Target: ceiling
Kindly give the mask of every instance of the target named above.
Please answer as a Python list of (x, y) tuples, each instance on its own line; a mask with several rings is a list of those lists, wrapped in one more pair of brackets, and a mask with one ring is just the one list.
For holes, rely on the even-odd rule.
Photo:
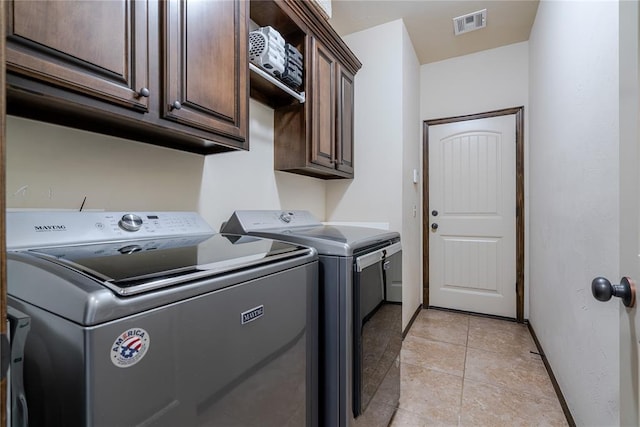
[[(528, 40), (538, 6), (538, 0), (414, 0), (410, 1), (402, 0), (333, 0), (331, 4), (332, 16), (330, 22), (337, 32), (342, 36), (402, 18), (406, 26), (420, 63), (425, 64)], [(455, 37), (452, 18), (487, 8), (487, 27)]]

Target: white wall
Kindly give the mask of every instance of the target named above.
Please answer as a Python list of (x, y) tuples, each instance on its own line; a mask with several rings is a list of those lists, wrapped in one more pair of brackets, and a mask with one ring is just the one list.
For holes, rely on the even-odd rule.
[(86, 195), (85, 209), (123, 210), (197, 210), (204, 157), (197, 155), (30, 120), (7, 116), (7, 164), (6, 174), (7, 208), (79, 209)]
[(322, 221), (325, 215), (325, 181), (318, 179), (273, 170), (274, 165), (273, 124), (273, 110), (256, 101), (250, 100), (250, 151), (232, 152), (206, 156), (202, 177), (199, 210), (204, 217), (217, 231), (223, 221), (229, 218), (235, 209), (302, 209), (309, 210)]
[(619, 210), (618, 27), (617, 2), (569, 2), (541, 1), (529, 41), (530, 57), (529, 117), (530, 121), (530, 320), (566, 399), (577, 425), (618, 425), (618, 367), (618, 303), (599, 303), (591, 296), (590, 285), (592, 278), (602, 275), (616, 281), (619, 277)]
[(425, 120), (472, 114), (525, 105), (525, 114), (528, 97), (528, 41), (424, 65), (421, 68), (421, 79), (420, 86), (421, 96), (420, 117)]
[(525, 154), (525, 300), (524, 315), (526, 319), (529, 315), (529, 261), (528, 257), (529, 211), (528, 185), (529, 177), (528, 154), (529, 145), (528, 130), (528, 112), (529, 46), (527, 41), (429, 64), (421, 66), (421, 78), (420, 82), (421, 96), (420, 116), (422, 120), (434, 119), (486, 112), (506, 108), (524, 106), (525, 130), (524, 134)]
[[(420, 65), (409, 36), (404, 24), (402, 30), (403, 77), (402, 124), (402, 147), (403, 153), (401, 177), (402, 189), (402, 234), (403, 256), (403, 299), (407, 302), (403, 308), (407, 322), (422, 301), (422, 210), (421, 203), (422, 189), (420, 168), (421, 162), (420, 152), (421, 138), (421, 126), (419, 114), (420, 98), (419, 86), (420, 82)], [(413, 183), (413, 173), (414, 169), (419, 173), (417, 183)]]
[(362, 63), (362, 67), (355, 77), (354, 159), (355, 179), (328, 182), (326, 214), (328, 220), (343, 221), (389, 222), (391, 230), (402, 232), (402, 203), (401, 180), (403, 133), (402, 109), (403, 101), (402, 65), (402, 20), (392, 22), (342, 37)]
[(203, 156), (15, 117), (7, 117), (7, 208), (79, 209), (85, 195), (87, 199), (84, 209), (125, 210), (197, 210), (217, 231), (221, 223), (231, 215), (234, 209), (308, 209), (320, 219), (324, 219), (325, 207), (325, 181), (281, 172), (273, 171), (273, 110), (251, 99), (250, 106), (250, 151), (234, 152)]
[(331, 181), (327, 183), (326, 217), (331, 221), (364, 221), (389, 223), (390, 229), (401, 232), (403, 243), (403, 328), (421, 303), (421, 264), (420, 245), (415, 245), (420, 233), (420, 221), (413, 218), (412, 210), (417, 201), (419, 189), (411, 183), (411, 172), (403, 168), (415, 168), (418, 160), (420, 124), (416, 113), (419, 107), (416, 95), (418, 91), (418, 62), (402, 19), (342, 37), (363, 65), (355, 78), (355, 105), (354, 142), (355, 176), (352, 181)]

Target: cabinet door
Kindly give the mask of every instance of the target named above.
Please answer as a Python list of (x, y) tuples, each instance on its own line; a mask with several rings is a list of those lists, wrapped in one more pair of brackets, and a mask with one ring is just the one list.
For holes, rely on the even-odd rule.
[(240, 141), (246, 140), (248, 125), (248, 82), (247, 31), (248, 27), (247, 2), (240, 0), (214, 0), (210, 1), (188, 0), (168, 0), (165, 4), (166, 9), (163, 42), (165, 53), (164, 88), (165, 92), (163, 112), (164, 118), (197, 128), (225, 135)]
[(5, 3), (8, 9), (6, 62), (8, 71), (17, 73), (33, 79), (87, 95), (109, 102), (144, 111), (148, 110), (148, 21), (146, 1), (118, 0), (76, 1), (70, 0), (54, 1), (17, 1)]
[(336, 61), (332, 54), (321, 44), (316, 40), (311, 38), (312, 65), (311, 118), (311, 162), (316, 164), (335, 169), (335, 111), (336, 102), (335, 98), (336, 88)]
[(354, 130), (353, 126), (354, 120), (354, 76), (342, 66), (338, 66), (337, 114), (336, 127), (337, 138), (336, 141), (336, 169), (350, 174), (354, 173), (353, 162)]

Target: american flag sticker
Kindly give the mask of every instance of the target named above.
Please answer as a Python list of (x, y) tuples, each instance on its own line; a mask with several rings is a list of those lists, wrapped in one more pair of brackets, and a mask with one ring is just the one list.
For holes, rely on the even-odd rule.
[(131, 328), (119, 335), (115, 340), (110, 350), (110, 358), (114, 365), (120, 368), (126, 368), (136, 364), (145, 356), (150, 344), (150, 336), (146, 330), (139, 328)]

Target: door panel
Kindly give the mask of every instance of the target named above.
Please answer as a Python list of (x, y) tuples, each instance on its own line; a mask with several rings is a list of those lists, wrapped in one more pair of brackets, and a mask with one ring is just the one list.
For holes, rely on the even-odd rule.
[(63, 88), (70, 89), (110, 102), (146, 111), (148, 107), (148, 97), (138, 95), (142, 88), (148, 88), (148, 21), (146, 1), (16, 1), (9, 4), (9, 15), (7, 33), (7, 68)]
[[(127, 6), (125, 2), (78, 2), (74, 4), (72, 14), (69, 4), (58, 2), (32, 2), (16, 1), (13, 7), (15, 20), (13, 30), (14, 35), (19, 36), (77, 58), (81, 58), (90, 63), (124, 76), (126, 63), (122, 61), (121, 53), (125, 51), (125, 37), (114, 37), (114, 23), (119, 30), (116, 34), (126, 34), (127, 24)], [(111, 49), (95, 49), (99, 42), (107, 37), (111, 42)], [(76, 31), (61, 31), (61, 27), (71, 24)], [(82, 31), (85, 40), (78, 40), (78, 31)], [(47, 22), (48, 25), (35, 26), (33, 22)], [(102, 19), (107, 16), (111, 19)]]
[(443, 166), (444, 213), (454, 215), (485, 215), (489, 217), (496, 217), (499, 213), (500, 208), (499, 204), (502, 190), (500, 186), (501, 168), (501, 135), (496, 133), (484, 133), (475, 132), (452, 136), (442, 142), (442, 162)]
[(312, 135), (311, 162), (334, 169), (335, 159), (335, 79), (335, 58), (316, 40), (312, 38), (313, 69), (312, 74), (313, 78), (312, 105)]
[(429, 126), (429, 193), (430, 225), (437, 228), (429, 228), (429, 305), (516, 318), (516, 171), (515, 115), (502, 116)]
[(341, 171), (353, 174), (354, 170), (353, 163), (354, 129), (353, 130), (354, 114), (354, 76), (350, 73), (342, 66), (338, 66), (338, 100), (337, 107), (338, 111), (337, 118), (337, 139), (336, 143), (337, 159), (337, 169)]
[(496, 296), (499, 290), (497, 286), (499, 279), (499, 261), (502, 250), (502, 243), (501, 239), (481, 238), (443, 238), (444, 261), (443, 286), (448, 289), (462, 291), (484, 292)]
[(247, 44), (247, 2), (218, 0), (214, 1), (185, 1), (171, 0), (165, 3), (166, 13), (163, 40), (166, 57), (164, 81), (165, 93), (163, 112), (165, 118), (208, 131), (224, 134), (240, 141), (246, 140), (248, 123), (248, 90), (247, 81), (248, 67)]
[[(184, 53), (186, 81), (186, 100), (193, 104), (195, 108), (207, 109), (231, 121), (236, 114), (235, 107), (235, 93), (227, 89), (235, 86), (235, 52), (233, 43), (220, 43), (215, 40), (224, 40), (225, 34), (234, 34), (236, 23), (234, 2), (227, 1), (217, 2), (207, 2), (194, 1), (186, 3), (185, 7), (184, 36), (185, 49)], [(218, 19), (212, 26), (211, 17), (226, 17), (230, 19)], [(217, 96), (211, 97), (212, 91)]]

